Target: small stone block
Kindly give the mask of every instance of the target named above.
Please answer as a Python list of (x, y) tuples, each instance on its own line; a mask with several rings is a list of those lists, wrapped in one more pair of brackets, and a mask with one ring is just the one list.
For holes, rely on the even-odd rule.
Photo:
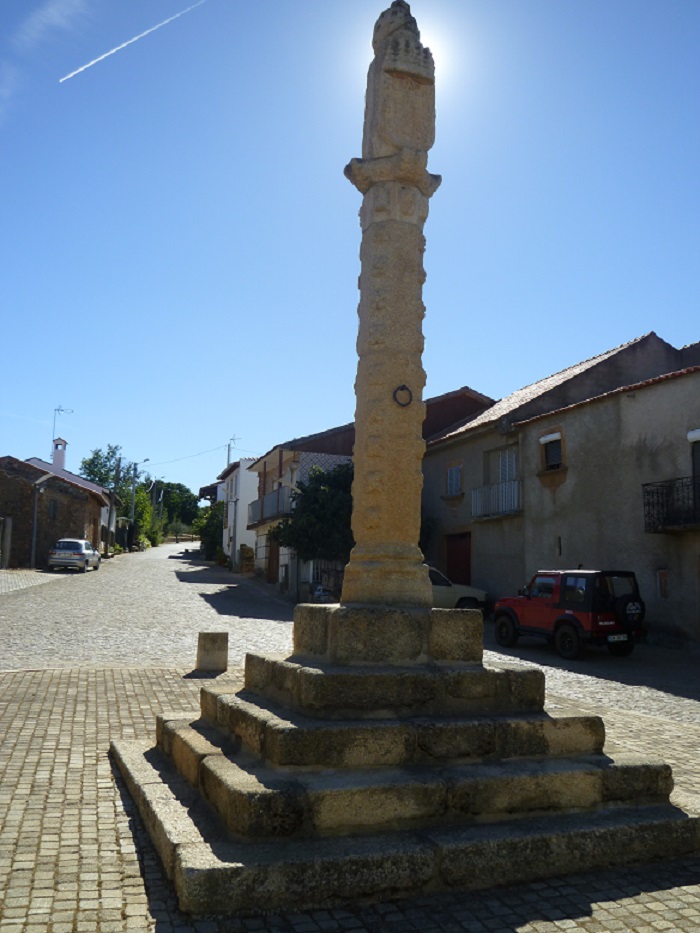
[(200, 671), (226, 671), (228, 667), (228, 632), (200, 632), (198, 638), (198, 645), (196, 669)]

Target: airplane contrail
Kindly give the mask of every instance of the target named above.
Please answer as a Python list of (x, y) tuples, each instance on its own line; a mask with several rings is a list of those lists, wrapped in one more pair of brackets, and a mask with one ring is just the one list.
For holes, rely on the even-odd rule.
[(75, 76), (126, 47), (185, 14), (206, 2), (206, 0), (197, 0), (199, 1), (175, 14), (162, 22), (123, 43), (84, 65), (67, 75), (59, 79), (60, 84)]

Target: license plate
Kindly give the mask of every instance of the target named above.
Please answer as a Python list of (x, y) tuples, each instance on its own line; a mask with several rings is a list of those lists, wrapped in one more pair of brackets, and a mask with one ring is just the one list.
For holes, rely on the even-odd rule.
[(608, 636), (607, 641), (610, 642), (621, 642), (629, 640), (627, 634), (617, 634)]

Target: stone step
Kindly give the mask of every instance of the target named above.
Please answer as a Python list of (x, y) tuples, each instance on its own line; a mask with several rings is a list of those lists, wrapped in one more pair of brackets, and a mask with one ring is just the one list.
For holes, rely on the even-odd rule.
[(519, 759), (489, 764), (366, 769), (348, 771), (286, 772), (267, 767), (224, 733), (203, 721), (167, 720), (159, 729), (159, 747), (171, 758), (179, 773), (195, 788), (199, 788), (232, 833), (245, 837), (283, 837), (383, 831), (425, 825), (502, 819), (506, 815), (526, 815), (539, 811), (590, 809), (624, 801), (667, 802), (673, 785), (670, 767), (661, 763), (650, 763), (628, 756), (613, 762), (605, 756), (558, 759)]
[(257, 843), (238, 842), (222, 834), (222, 825), (196, 791), (183, 780), (163, 754), (142, 741), (122, 740), (112, 743), (112, 751), (170, 878), (174, 881), (181, 909), (196, 916), (266, 911), (272, 902), (278, 910), (325, 907), (454, 889), (476, 889), (535, 880), (604, 867), (687, 855), (700, 847), (700, 823), (669, 804), (657, 806), (619, 806), (564, 815), (552, 815), (457, 827), (426, 827), (421, 830), (322, 838), (310, 845), (306, 839)]
[[(543, 756), (563, 757), (601, 754), (604, 742), (604, 724), (599, 716), (567, 714), (548, 715), (542, 712), (486, 716), (448, 716), (332, 721), (314, 719), (289, 710), (283, 710), (246, 690), (231, 694), (203, 687), (201, 692), (203, 717), (240, 740), (244, 748), (276, 768), (366, 768), (408, 765)], [(160, 716), (158, 728), (161, 732), (165, 721)]]
[(201, 792), (234, 835), (249, 839), (305, 837), (381, 832), (422, 827), (496, 821), (540, 813), (591, 810), (623, 802), (646, 803), (667, 803), (672, 786), (671, 769), (663, 764), (652, 764), (633, 759), (614, 764), (602, 756), (596, 760), (527, 760), (498, 765), (457, 766), (453, 768), (380, 769), (373, 771), (302, 773), (291, 779), (269, 769), (256, 767), (248, 760), (213, 754), (202, 760), (199, 776)]
[(544, 674), (538, 668), (524, 669), (505, 664), (485, 667), (481, 664), (438, 663), (416, 666), (336, 666), (318, 663), (318, 659), (277, 659), (249, 653), (245, 663), (245, 683), (247, 689), (280, 705), (308, 716), (330, 719), (365, 718), (388, 718), (420, 714), (426, 715), (485, 714), (542, 710), (544, 703)]

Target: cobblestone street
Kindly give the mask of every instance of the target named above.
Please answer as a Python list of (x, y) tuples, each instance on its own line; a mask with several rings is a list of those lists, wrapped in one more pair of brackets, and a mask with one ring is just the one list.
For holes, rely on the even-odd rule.
[[(153, 736), (156, 714), (167, 709), (197, 710), (200, 679), (193, 677), (199, 631), (229, 631), (231, 671), (224, 677), (238, 678), (245, 651), (290, 652), (292, 607), (253, 581), (201, 563), (187, 545), (165, 545), (145, 553), (121, 556), (86, 574), (0, 571), (0, 929), (4, 933), (224, 933), (228, 931), (461, 931), (509, 933), (700, 931), (700, 858), (587, 874), (486, 892), (442, 895), (380, 905), (193, 923), (180, 913), (151, 844), (107, 755), (111, 738)], [(603, 715), (607, 731), (606, 752), (613, 756), (622, 749), (669, 761), (677, 782), (673, 800), (694, 813), (700, 813), (700, 683), (697, 674), (699, 655), (644, 645), (628, 660), (593, 650), (568, 668), (545, 644), (524, 641), (507, 654), (512, 662), (539, 664), (547, 674), (547, 708), (570, 707)], [(496, 646), (487, 622), (486, 648)]]

